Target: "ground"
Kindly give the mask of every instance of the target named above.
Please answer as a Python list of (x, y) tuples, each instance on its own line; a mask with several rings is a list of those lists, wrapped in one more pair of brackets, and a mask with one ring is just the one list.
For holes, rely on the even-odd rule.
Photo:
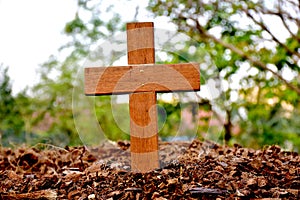
[(73, 147), (60, 148), (49, 145), (38, 145), (34, 147), (0, 148), (0, 199), (155, 199), (159, 200), (168, 199), (259, 199), (268, 198), (291, 199), (300, 199), (300, 157), (297, 153), (284, 151), (278, 146), (273, 145), (260, 150), (244, 148), (238, 145), (231, 147), (216, 144), (209, 141), (202, 142), (198, 140), (191, 142), (173, 142), (160, 144), (160, 155), (162, 168), (144, 173), (130, 172), (129, 143), (121, 142), (115, 144), (104, 144), (97, 148)]

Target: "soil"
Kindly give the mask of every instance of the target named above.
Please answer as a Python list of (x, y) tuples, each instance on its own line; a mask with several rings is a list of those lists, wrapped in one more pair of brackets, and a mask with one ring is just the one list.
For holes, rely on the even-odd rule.
[(130, 172), (130, 144), (125, 142), (119, 142), (115, 144), (104, 144), (96, 148), (88, 149), (84, 147), (70, 147), (60, 148), (49, 145), (38, 145), (34, 147), (0, 148), (0, 199), (114, 199), (154, 199), (158, 200), (171, 199), (267, 199), (271, 198), (278, 199), (300, 199), (300, 157), (297, 153), (283, 151), (279, 146), (273, 145), (260, 150), (254, 150), (235, 145), (231, 147), (220, 145), (207, 141), (194, 140), (193, 142), (182, 142), (160, 143), (161, 168), (146, 173)]

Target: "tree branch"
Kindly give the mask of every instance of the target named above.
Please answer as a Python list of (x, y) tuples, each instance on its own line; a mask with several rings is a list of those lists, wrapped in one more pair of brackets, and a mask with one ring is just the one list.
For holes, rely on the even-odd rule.
[[(300, 37), (299, 37), (292, 32), (288, 24), (287, 25), (287, 20), (295, 20), (290, 18), (292, 17), (286, 15), (279, 7), (279, 11), (278, 12), (270, 11), (266, 11), (262, 12), (263, 14), (270, 15), (274, 15), (280, 18), (284, 26), (293, 38), (297, 40), (299, 43), (300, 41)], [(295, 25), (300, 25), (300, 22), (297, 21), (293, 23), (297, 24)]]
[[(268, 33), (269, 33), (271, 37), (272, 37), (274, 41), (284, 48), (286, 51), (292, 55), (296, 55), (299, 59), (300, 57), (300, 53), (299, 53), (296, 51), (291, 50), (288, 46), (281, 42), (279, 40), (269, 29), (263, 22), (260, 16), (260, 21), (256, 20), (252, 14), (247, 10), (243, 9), (243, 10), (249, 18), (250, 17), (253, 21), (253, 22), (260, 26), (260, 27)], [(297, 63), (297, 61), (293, 61), (296, 63)]]
[(300, 94), (300, 88), (297, 87), (286, 80), (279, 74), (277, 73), (273, 70), (269, 68), (268, 68), (266, 64), (254, 58), (246, 53), (240, 49), (231, 44), (229, 44), (225, 42), (221, 39), (219, 39), (214, 36), (210, 34), (202, 27), (198, 21), (198, 20), (193, 19), (196, 24), (196, 28), (199, 32), (201, 34), (206, 37), (211, 39), (215, 42), (219, 44), (237, 54), (241, 57), (247, 60), (253, 64), (263, 69), (264, 70), (271, 72), (271, 73), (285, 84), (291, 89), (295, 91), (299, 96)]

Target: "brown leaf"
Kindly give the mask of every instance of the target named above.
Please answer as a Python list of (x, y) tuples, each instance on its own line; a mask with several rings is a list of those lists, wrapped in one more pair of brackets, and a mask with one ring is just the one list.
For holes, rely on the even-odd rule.
[(262, 160), (259, 158), (257, 158), (253, 160), (250, 164), (254, 169), (259, 170), (261, 168), (262, 164)]
[(249, 180), (248, 178), (247, 185), (247, 186), (251, 186), (257, 184), (257, 182), (255, 178), (250, 178)]
[(257, 182), (259, 187), (263, 187), (267, 185), (268, 181), (263, 177), (258, 177)]
[(170, 185), (177, 184), (178, 182), (178, 178), (175, 178), (167, 180), (169, 186)]

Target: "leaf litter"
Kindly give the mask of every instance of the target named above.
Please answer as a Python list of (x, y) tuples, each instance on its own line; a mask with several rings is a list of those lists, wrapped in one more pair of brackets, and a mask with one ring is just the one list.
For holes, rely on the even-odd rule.
[(191, 142), (165, 142), (160, 144), (160, 159), (162, 167), (145, 173), (130, 172), (130, 146), (128, 142), (121, 141), (115, 144), (105, 144), (89, 150), (84, 147), (51, 148), (21, 147), (14, 149), (0, 147), (0, 199), (90, 199), (154, 199), (158, 200), (173, 199), (300, 199), (300, 157), (297, 153), (284, 151), (279, 146), (273, 145), (260, 150), (255, 150), (235, 145), (231, 147), (220, 145), (210, 141), (203, 141), (195, 140)]

